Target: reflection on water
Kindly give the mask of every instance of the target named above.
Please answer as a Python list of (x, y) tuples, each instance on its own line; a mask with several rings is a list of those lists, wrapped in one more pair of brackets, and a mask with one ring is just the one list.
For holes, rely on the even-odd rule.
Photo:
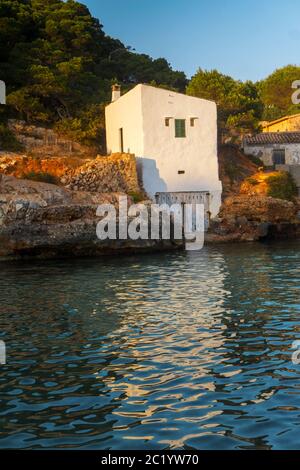
[(300, 449), (300, 366), (291, 363), (292, 343), (300, 337), (299, 270), (300, 245), (260, 245), (250, 244), (208, 248), (198, 253), (190, 252), (108, 259), (0, 264), (0, 312), (1, 326), (0, 339), (5, 340), (7, 348), (7, 365), (0, 367), (0, 448), (160, 449), (194, 448), (199, 449)]

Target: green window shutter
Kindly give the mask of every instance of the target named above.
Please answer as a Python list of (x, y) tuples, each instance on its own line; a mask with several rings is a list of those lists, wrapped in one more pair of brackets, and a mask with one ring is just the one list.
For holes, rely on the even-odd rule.
[(178, 138), (186, 137), (186, 132), (185, 119), (175, 119), (175, 137), (180, 137)]

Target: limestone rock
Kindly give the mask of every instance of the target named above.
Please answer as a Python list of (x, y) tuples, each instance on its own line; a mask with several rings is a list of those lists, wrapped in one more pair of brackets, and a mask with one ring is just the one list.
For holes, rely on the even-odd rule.
[(298, 216), (298, 205), (297, 201), (293, 202), (260, 195), (238, 195), (227, 198), (222, 205), (218, 220), (214, 220), (207, 235), (206, 240), (210, 242), (241, 241), (253, 241), (268, 237), (272, 238), (281, 237), (300, 236), (300, 220)]
[(69, 188), (76, 191), (81, 190), (95, 192), (112, 192), (119, 191), (129, 193), (137, 193), (141, 191), (138, 180), (136, 165), (136, 160), (134, 154), (127, 154), (118, 153), (103, 157), (99, 156), (94, 160), (90, 160), (84, 165), (73, 170), (69, 170), (60, 181)]
[[(103, 203), (116, 205), (121, 193), (94, 193), (70, 190), (54, 185), (18, 179), (10, 176), (2, 175), (0, 183), (0, 258), (11, 259), (33, 256), (38, 257), (91, 256), (172, 249), (179, 249), (182, 244), (173, 240), (99, 240), (96, 235), (96, 228), (99, 218), (96, 214), (98, 205)], [(132, 199), (128, 197), (128, 205), (132, 204)]]

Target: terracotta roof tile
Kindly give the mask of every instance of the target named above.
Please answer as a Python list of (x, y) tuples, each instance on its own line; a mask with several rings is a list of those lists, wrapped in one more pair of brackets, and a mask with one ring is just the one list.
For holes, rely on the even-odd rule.
[(276, 132), (272, 133), (262, 133), (255, 135), (251, 137), (244, 137), (244, 145), (257, 145), (280, 144), (289, 144), (300, 143), (300, 132)]

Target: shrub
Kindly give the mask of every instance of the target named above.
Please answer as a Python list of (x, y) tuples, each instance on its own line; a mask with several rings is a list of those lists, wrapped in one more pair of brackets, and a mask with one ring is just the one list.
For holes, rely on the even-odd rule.
[(134, 203), (137, 203), (142, 201), (145, 200), (145, 197), (143, 193), (141, 192), (129, 192), (128, 196), (129, 195), (132, 198)]
[(237, 165), (235, 163), (231, 162), (226, 162), (224, 167), (226, 175), (229, 177), (231, 184), (233, 184), (236, 179), (238, 179), (239, 176), (241, 176), (241, 171)]
[(253, 177), (248, 177), (247, 179), (246, 177), (246, 182), (253, 186), (257, 185), (260, 183)]
[(253, 163), (259, 167), (264, 167), (264, 163), (263, 162), (258, 156), (252, 155), (247, 155), (245, 154), (246, 157)]
[(290, 173), (284, 171), (280, 171), (275, 175), (270, 176), (265, 180), (268, 185), (267, 195), (276, 198), (288, 200), (294, 199), (292, 198), (297, 195), (297, 187)]
[(49, 173), (45, 172), (38, 172), (32, 171), (22, 175), (22, 178), (34, 181), (41, 182), (58, 185), (59, 183), (59, 179), (55, 176)]
[(4, 123), (0, 124), (0, 150), (4, 150), (8, 151), (17, 152), (23, 150), (23, 146), (16, 138), (14, 134)]

